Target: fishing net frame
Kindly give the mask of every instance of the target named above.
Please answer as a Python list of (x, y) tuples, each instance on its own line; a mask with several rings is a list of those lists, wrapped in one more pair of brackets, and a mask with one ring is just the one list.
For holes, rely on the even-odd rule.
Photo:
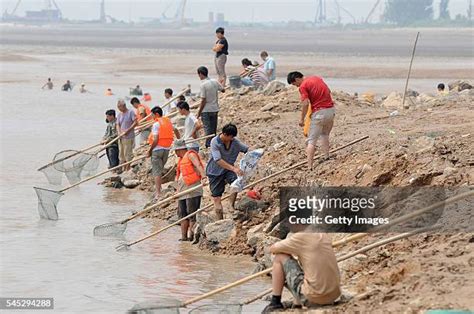
[[(88, 153), (75, 150), (63, 150), (55, 155), (52, 162), (48, 165), (39, 169), (46, 177), (49, 183), (53, 185), (60, 185), (62, 182), (62, 173), (64, 173), (69, 183), (72, 184), (79, 182), (82, 177), (95, 174), (100, 164), (98, 155), (99, 151), (92, 153)], [(69, 156), (75, 156), (74, 158)]]
[(57, 205), (60, 199), (64, 194), (60, 191), (56, 191), (37, 187), (33, 187), (36, 193), (38, 198), (38, 210), (40, 218), (50, 220), (58, 220), (59, 217), (57, 209)]

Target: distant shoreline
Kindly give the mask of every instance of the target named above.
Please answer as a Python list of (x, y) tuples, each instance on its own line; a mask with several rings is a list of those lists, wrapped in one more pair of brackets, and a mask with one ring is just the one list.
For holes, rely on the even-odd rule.
[[(254, 51), (267, 50), (273, 52), (311, 53), (356, 56), (391, 56), (395, 57), (409, 55), (417, 30), (422, 33), (418, 52), (419, 56), (472, 58), (474, 37), (472, 28), (432, 28), (414, 29), (410, 28), (343, 30), (325, 29), (308, 30), (304, 29), (300, 31), (241, 28), (227, 28), (227, 34), (230, 44), (230, 51)], [(214, 38), (213, 29), (163, 29), (152, 27), (115, 27), (99, 25), (94, 26), (85, 24), (81, 25), (41, 26), (22, 26), (0, 25), (1, 36), (0, 41), (2, 45), (27, 45), (73, 47), (89, 47), (141, 49), (204, 50), (208, 50)]]

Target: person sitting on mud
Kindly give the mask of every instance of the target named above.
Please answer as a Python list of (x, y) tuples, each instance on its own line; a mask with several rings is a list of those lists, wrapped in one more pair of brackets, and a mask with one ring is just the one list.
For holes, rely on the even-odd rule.
[[(193, 113), (190, 112), (189, 103), (182, 101), (177, 104), (177, 106), (180, 114), (185, 117), (184, 126), (184, 133), (183, 140), (190, 140), (198, 138), (197, 133), (202, 128), (202, 124), (200, 122)], [(199, 142), (194, 142), (187, 144), (187, 148), (194, 151), (199, 152)]]
[[(204, 166), (200, 158), (198, 153), (193, 150), (188, 150), (184, 139), (176, 140), (174, 147), (175, 153), (179, 159), (177, 163), (176, 174), (176, 180), (178, 184), (178, 193), (195, 187), (201, 184), (206, 185), (207, 183), (207, 178), (205, 173)], [(179, 198), (178, 203), (178, 217), (181, 219), (193, 213), (200, 208), (203, 191), (202, 187)], [(193, 216), (181, 222), (181, 237), (180, 241), (194, 241), (194, 236), (193, 230), (196, 219), (196, 216)]]
[(437, 87), (438, 95), (442, 96), (446, 96), (449, 95), (449, 90), (446, 90), (445, 85), (444, 83), (439, 83)]
[(310, 118), (310, 125), (307, 140), (307, 154), (308, 168), (312, 170), (313, 161), (315, 153), (315, 146), (318, 140), (321, 139), (321, 148), (327, 160), (329, 157), (329, 136), (332, 129), (335, 115), (334, 103), (332, 99), (330, 90), (322, 78), (315, 76), (306, 77), (301, 73), (296, 71), (288, 73), (287, 83), (298, 87), (301, 97), (301, 103), (302, 107), (301, 118), (299, 124), (301, 127), (305, 127), (305, 119)]
[(262, 313), (267, 313), (285, 308), (281, 302), (282, 291), (284, 286), (290, 291), (294, 299), (294, 307), (331, 304), (341, 295), (340, 282), (340, 275), (335, 254), (332, 245), (332, 240), (330, 235), (322, 233), (315, 233), (307, 229), (308, 225), (289, 224), (290, 230), (293, 233), (285, 239), (274, 244), (270, 248), (270, 252), (274, 255), (272, 273), (272, 298), (270, 304), (266, 306)]
[(68, 79), (65, 84), (62, 87), (62, 91), (72, 91), (72, 86), (70, 81)]
[[(222, 128), (222, 133), (212, 138), (210, 145), (210, 159), (206, 168), (206, 173), (209, 179), (210, 188), (213, 199), (215, 212), (217, 220), (221, 220), (224, 219), (222, 201), (221, 203), (221, 198), (224, 192), (226, 184), (230, 184), (237, 179), (237, 176), (242, 176), (243, 174), (242, 170), (234, 165), (240, 152), (245, 153), (249, 150), (249, 147), (236, 138), (238, 130), (236, 126), (232, 124), (227, 124)], [(233, 211), (237, 194), (238, 193), (232, 193), (230, 197), (230, 201)]]
[(42, 90), (43, 89), (46, 87), (48, 88), (46, 89), (52, 90), (53, 88), (53, 84), (51, 78), (48, 78), (47, 82), (42, 86)]
[[(106, 111), (106, 120), (107, 126), (106, 131), (103, 137), (102, 144), (106, 145), (106, 144), (115, 139), (118, 135), (116, 123), (116, 114), (115, 110), (111, 109)], [(109, 169), (115, 167), (119, 165), (119, 148), (117, 140), (113, 144), (106, 148), (106, 153), (109, 163)]]
[(249, 59), (245, 58), (241, 61), (244, 70), (240, 73), (242, 84), (246, 86), (254, 86), (258, 88), (264, 86), (268, 83), (268, 79), (266, 75), (261, 68), (253, 66), (252, 62)]
[(173, 126), (169, 118), (163, 116), (163, 112), (160, 106), (155, 106), (151, 111), (156, 122), (153, 124), (151, 133), (148, 139), (150, 146), (148, 153), (148, 157), (151, 157), (152, 175), (154, 177), (156, 192), (153, 198), (153, 201), (157, 201), (161, 193), (161, 176), (169, 156), (169, 152), (174, 140), (173, 132), (174, 130)]

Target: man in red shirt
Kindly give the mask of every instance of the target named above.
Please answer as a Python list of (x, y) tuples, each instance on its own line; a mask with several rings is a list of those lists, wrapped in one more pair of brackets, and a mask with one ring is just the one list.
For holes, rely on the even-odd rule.
[(311, 112), (311, 121), (307, 141), (307, 150), (306, 148), (309, 169), (312, 170), (313, 159), (315, 154), (315, 146), (318, 140), (321, 139), (321, 148), (327, 159), (329, 156), (329, 135), (332, 129), (335, 115), (334, 103), (333, 103), (330, 90), (323, 80), (316, 76), (306, 77), (301, 73), (296, 71), (289, 73), (287, 79), (288, 83), (298, 87), (301, 97), (302, 108), (301, 117), (299, 125), (303, 127), (305, 118), (309, 109)]

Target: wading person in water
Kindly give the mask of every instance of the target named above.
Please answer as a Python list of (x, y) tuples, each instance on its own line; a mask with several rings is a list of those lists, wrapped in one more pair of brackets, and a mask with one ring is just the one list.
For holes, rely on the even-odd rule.
[[(223, 206), (221, 200), (221, 198), (225, 190), (225, 185), (230, 184), (236, 180), (238, 176), (242, 176), (243, 174), (242, 170), (234, 165), (239, 153), (246, 153), (249, 149), (249, 147), (236, 138), (237, 134), (237, 127), (232, 124), (228, 124), (223, 127), (222, 132), (211, 140), (210, 151), (210, 159), (206, 168), (206, 173), (208, 177), (211, 193), (213, 199), (216, 217), (219, 220), (223, 219)], [(235, 203), (237, 193), (232, 193), (230, 197), (230, 202), (233, 210)]]
[(313, 160), (315, 153), (315, 147), (319, 138), (321, 141), (321, 149), (327, 160), (329, 157), (329, 136), (332, 129), (335, 115), (334, 103), (332, 99), (330, 90), (321, 77), (316, 76), (304, 77), (302, 73), (296, 71), (288, 74), (287, 79), (288, 83), (298, 87), (300, 92), (302, 109), (299, 125), (304, 128), (306, 118), (310, 116), (310, 126), (307, 141), (307, 154), (308, 168), (312, 171)]
[(295, 307), (332, 304), (341, 294), (340, 283), (340, 275), (335, 254), (332, 245), (332, 240), (330, 235), (321, 233), (315, 233), (306, 229), (308, 225), (303, 225), (289, 224), (292, 234), (285, 239), (274, 244), (270, 247), (270, 252), (274, 255), (272, 273), (272, 298), (270, 304), (264, 309), (262, 313), (267, 313), (283, 309), (281, 298), (283, 287), (286, 286), (293, 296)]
[(51, 78), (48, 78), (47, 82), (42, 86), (42, 89), (46, 88), (45, 87), (50, 90), (54, 89), (53, 88), (53, 84)]
[[(178, 192), (181, 192), (197, 186), (201, 184), (207, 184), (207, 178), (205, 174), (204, 166), (197, 152), (193, 150), (188, 150), (184, 140), (177, 140), (174, 145), (175, 153), (179, 158), (176, 170), (176, 180), (178, 184)], [(178, 217), (181, 219), (193, 213), (200, 208), (203, 191), (202, 187), (181, 197), (178, 202)], [(195, 215), (181, 222), (181, 241), (194, 241), (194, 236), (193, 230), (196, 219)]]

